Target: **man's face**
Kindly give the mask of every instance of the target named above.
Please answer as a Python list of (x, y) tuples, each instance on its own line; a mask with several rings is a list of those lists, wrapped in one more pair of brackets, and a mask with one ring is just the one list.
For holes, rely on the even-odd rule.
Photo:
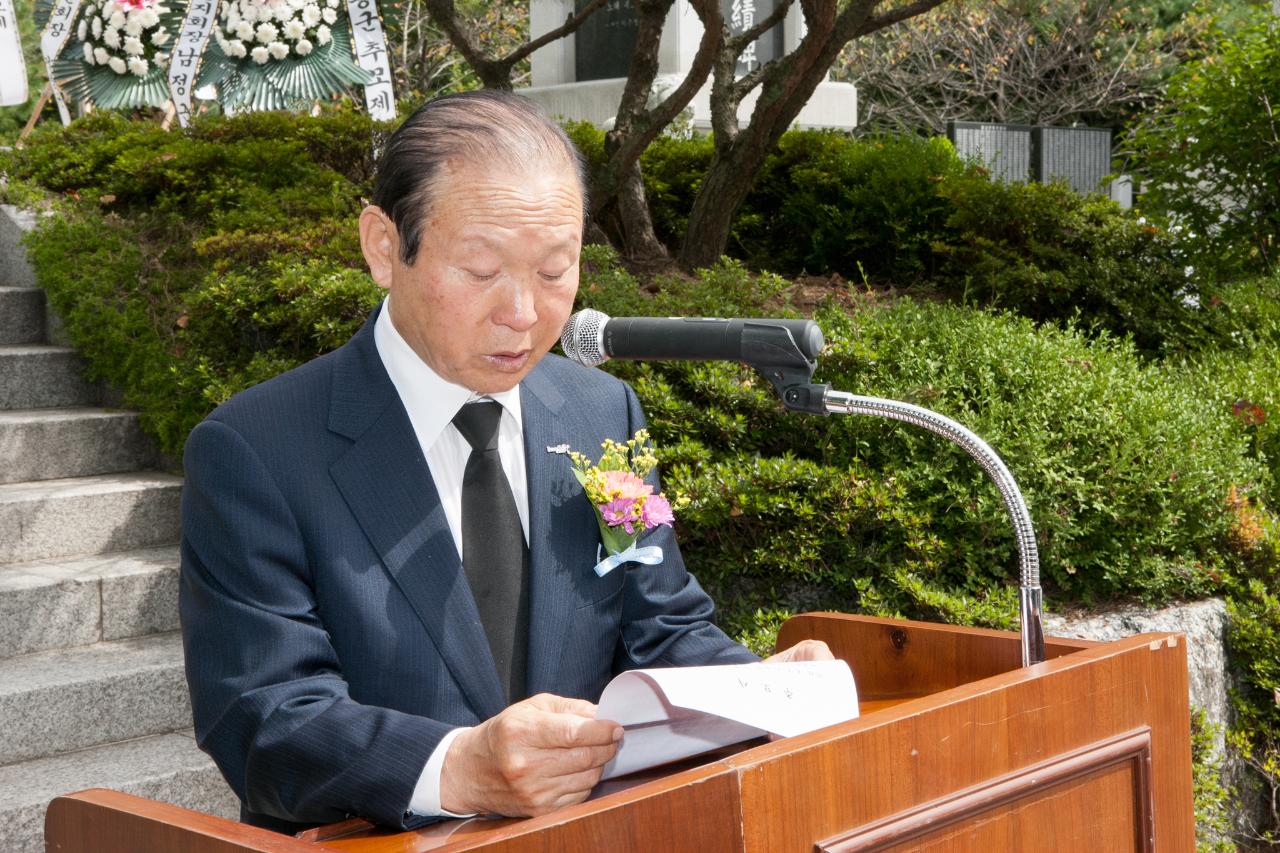
[(519, 383), (557, 340), (571, 310), (578, 285), (583, 212), (578, 180), (568, 163), (528, 170), (469, 166), (445, 167), (436, 185), (433, 204), (424, 222), (419, 250), (413, 266), (405, 266), (396, 254), (390, 267), (391, 315), (397, 330), (420, 357), (445, 379), (479, 393), (505, 391)]

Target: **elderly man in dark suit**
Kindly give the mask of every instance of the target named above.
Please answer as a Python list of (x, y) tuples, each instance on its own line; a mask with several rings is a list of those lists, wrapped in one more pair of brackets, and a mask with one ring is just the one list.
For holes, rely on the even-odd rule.
[[(475, 813), (538, 814), (585, 798), (617, 748), (621, 727), (595, 717), (594, 701), (614, 674), (627, 668), (755, 661), (711, 623), (713, 604), (686, 570), (670, 530), (660, 526), (647, 540), (666, 555), (660, 565), (626, 565), (599, 577), (593, 572), (600, 538), (594, 513), (558, 445), (590, 452), (608, 437), (623, 442), (645, 423), (631, 388), (605, 374), (547, 354), (569, 314), (577, 289), (585, 190), (582, 158), (559, 128), (514, 94), (481, 92), (435, 100), (408, 118), (383, 151), (373, 202), (360, 216), (361, 244), (373, 278), (390, 296), (351, 341), (337, 351), (238, 395), (193, 430), (186, 447), (180, 613), (197, 736), (241, 799), (245, 821), (282, 830), (356, 815), (406, 829), (431, 818)], [(791, 659), (826, 657), (825, 647), (803, 646), (782, 654)]]

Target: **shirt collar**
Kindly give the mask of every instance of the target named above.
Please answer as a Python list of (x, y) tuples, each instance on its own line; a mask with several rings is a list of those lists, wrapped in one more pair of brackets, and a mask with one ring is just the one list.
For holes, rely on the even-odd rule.
[(409, 415), (424, 451), (433, 445), (463, 405), (474, 400), (491, 399), (501, 404), (506, 412), (512, 416), (518, 429), (522, 429), (519, 386), (505, 391), (482, 395), (444, 379), (417, 355), (396, 329), (391, 319), (390, 298), (388, 294), (375, 322), (374, 334), (376, 349)]

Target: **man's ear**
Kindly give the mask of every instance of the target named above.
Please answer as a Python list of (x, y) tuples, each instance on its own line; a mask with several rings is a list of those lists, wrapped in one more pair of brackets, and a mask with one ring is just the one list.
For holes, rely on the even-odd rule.
[(372, 278), (382, 288), (389, 289), (392, 281), (393, 268), (399, 249), (398, 233), (394, 224), (381, 208), (375, 205), (369, 205), (364, 208), (360, 215), (359, 230), (362, 251)]

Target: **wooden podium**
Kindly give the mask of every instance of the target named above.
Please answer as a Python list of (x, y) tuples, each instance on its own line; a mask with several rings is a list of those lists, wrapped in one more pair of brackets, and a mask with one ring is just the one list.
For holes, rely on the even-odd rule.
[(54, 799), (46, 816), (46, 850), (75, 853), (275, 851), (279, 853), (454, 851), (677, 851), (759, 853), (885, 851), (1068, 851), (1189, 853), (1195, 850), (1185, 644), (1180, 634), (1146, 634), (1106, 644), (1048, 639), (1045, 663), (1022, 669), (1018, 634), (924, 623), (824, 613), (799, 615), (783, 625), (779, 647), (817, 637), (852, 665), (862, 704), (861, 718), (787, 740), (749, 744), (601, 786), (589, 801), (538, 818), (449, 821), (411, 832), (389, 832), (357, 820), (315, 829), (293, 838), (113, 791), (94, 789)]

